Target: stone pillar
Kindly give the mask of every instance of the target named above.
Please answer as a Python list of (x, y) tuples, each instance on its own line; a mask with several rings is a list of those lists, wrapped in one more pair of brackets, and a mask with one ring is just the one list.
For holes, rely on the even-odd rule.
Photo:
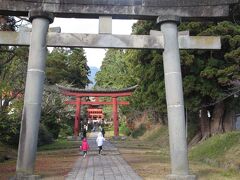
[(81, 97), (76, 97), (76, 111), (75, 115), (74, 130), (74, 137), (76, 140), (79, 135), (79, 124), (80, 120), (81, 106)]
[(41, 105), (43, 92), (43, 88), (45, 76), (45, 67), (47, 47), (46, 46), (46, 38), (49, 26), (49, 24), (53, 22), (53, 14), (45, 12), (39, 11), (31, 11), (29, 14), (29, 18), (32, 23), (32, 30), (30, 46), (29, 55), (27, 75), (25, 89), (24, 104), (21, 125), (20, 136), (18, 150), (18, 156), (16, 170), (16, 179), (37, 179), (38, 177), (34, 175), (34, 168), (36, 156), (38, 136), (39, 126), (41, 111)]
[(164, 68), (165, 84), (167, 107), (168, 116), (169, 138), (170, 145), (171, 165), (171, 174), (166, 177), (169, 179), (195, 179), (195, 176), (189, 174), (188, 160), (187, 153), (187, 146), (185, 125), (184, 104), (183, 95), (182, 80), (179, 49), (178, 40), (178, 31), (177, 26), (179, 23), (179, 18), (175, 16), (168, 16), (164, 17), (158, 17), (157, 22), (161, 24), (161, 30), (163, 34), (164, 38), (164, 49), (163, 58)]
[(118, 114), (118, 110), (117, 97), (112, 97), (113, 101), (113, 116), (114, 130), (114, 137), (118, 137), (119, 135), (119, 129)]

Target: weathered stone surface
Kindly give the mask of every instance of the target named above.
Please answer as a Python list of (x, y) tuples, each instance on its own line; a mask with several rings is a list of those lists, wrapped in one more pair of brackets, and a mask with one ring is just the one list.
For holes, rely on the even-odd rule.
[(52, 13), (40, 11), (38, 10), (35, 11), (30, 11), (28, 17), (29, 15), (29, 19), (31, 23), (32, 22), (34, 18), (43, 18), (48, 19), (51, 24), (54, 20), (54, 17)]
[(97, 18), (104, 15), (111, 16), (114, 18), (121, 18), (150, 19), (156, 19), (156, 17), (163, 15), (176, 15), (181, 17), (185, 20), (190, 18), (227, 17), (231, 15), (229, 15), (230, 9), (230, 5), (239, 3), (239, 0), (172, 0), (0, 0), (0, 14), (13, 15), (19, 15), (26, 16), (29, 10), (41, 10), (46, 11), (53, 12), (56, 17), (67, 17), (90, 18)]
[(112, 17), (110, 16), (100, 16), (99, 19), (99, 34), (112, 34)]
[[(77, 47), (100, 48), (120, 48), (127, 49), (131, 48), (136, 49), (142, 48), (149, 49), (164, 49), (164, 43), (163, 36), (159, 35), (128, 35), (96, 34), (88, 34), (66, 33), (48, 33), (47, 38), (47, 46), (52, 47)], [(208, 36), (191, 36), (181, 35), (178, 37), (179, 47), (181, 49), (220, 49), (221, 47), (220, 37)], [(28, 46), (30, 43), (30, 38), (31, 32), (14, 32), (0, 31), (0, 45), (19, 45)]]
[[(133, 5), (150, 6), (168, 7), (175, 6), (203, 6), (201, 5), (208, 6), (217, 5), (238, 3), (240, 1), (238, 0), (16, 0), (14, 1), (29, 2), (43, 3), (60, 4), (71, 4), (90, 5), (110, 5), (119, 6), (117, 5), (124, 6), (131, 6)], [(8, 0), (6, 1), (10, 1), (12, 0)]]

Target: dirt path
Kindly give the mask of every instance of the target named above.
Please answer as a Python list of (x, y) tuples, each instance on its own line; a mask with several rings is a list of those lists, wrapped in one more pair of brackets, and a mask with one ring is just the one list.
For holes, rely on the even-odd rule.
[[(120, 152), (122, 156), (137, 173), (146, 180), (158, 180), (165, 179), (166, 175), (170, 173), (171, 169), (170, 168), (170, 164), (169, 160), (165, 157), (165, 158), (159, 153), (155, 153), (150, 150), (144, 150), (134, 149), (122, 148), (121, 147)], [(215, 179), (220, 180), (239, 180), (240, 178), (240, 172), (236, 170), (232, 169), (228, 169), (212, 166), (205, 163), (199, 162), (190, 161), (189, 163), (190, 169), (190, 173), (193, 174), (197, 175), (197, 176), (199, 180), (211, 180)]]
[[(36, 163), (35, 168), (35, 174), (41, 174), (42, 177), (48, 179), (59, 179), (57, 180), (64, 179), (64, 178), (68, 173), (71, 169), (77, 157), (79, 157), (79, 153), (78, 150), (74, 149), (66, 150), (50, 151), (42, 152), (37, 155)], [(7, 180), (15, 175), (16, 165), (16, 160), (12, 160), (1, 163), (0, 164), (0, 179), (3, 180)]]

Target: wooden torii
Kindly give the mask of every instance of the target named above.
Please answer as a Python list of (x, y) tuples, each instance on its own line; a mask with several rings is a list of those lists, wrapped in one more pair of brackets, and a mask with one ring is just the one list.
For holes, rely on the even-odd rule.
[[(103, 110), (102, 107), (97, 107), (101, 105), (99, 104), (95, 104), (97, 105), (89, 105), (87, 109), (87, 118), (89, 122), (89, 120), (93, 121), (96, 117), (96, 119), (101, 121), (102, 122), (104, 118)], [(95, 101), (94, 99), (95, 102), (99, 102), (99, 97), (95, 97)], [(90, 101), (92, 101), (91, 98)]]
[[(129, 105), (129, 102), (125, 101), (118, 101), (117, 98), (120, 97), (131, 96), (134, 90), (136, 89), (137, 85), (130, 87), (118, 90), (112, 90), (114, 89), (108, 90), (94, 90), (82, 89), (65, 87), (60, 85), (57, 85), (61, 93), (66, 96), (71, 96), (77, 98), (74, 100), (66, 101), (66, 104), (76, 105), (75, 119), (74, 126), (74, 136), (77, 137), (79, 133), (80, 114), (81, 110), (81, 105), (112, 105), (113, 107), (113, 117), (114, 131), (114, 135), (115, 137), (119, 136), (119, 131), (118, 110), (118, 105)], [(111, 97), (112, 101), (109, 102), (101, 101), (97, 98), (97, 101), (82, 101), (81, 98), (84, 97)]]

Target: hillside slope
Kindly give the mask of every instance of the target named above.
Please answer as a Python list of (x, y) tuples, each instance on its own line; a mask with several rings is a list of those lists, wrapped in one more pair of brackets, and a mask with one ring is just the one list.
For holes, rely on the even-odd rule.
[[(197, 175), (198, 179), (205, 180), (210, 180), (214, 179), (221, 180), (236, 180), (240, 179), (240, 132), (236, 131), (214, 136), (190, 148), (189, 149), (189, 168), (190, 174)], [(135, 171), (145, 179), (154, 180), (165, 179), (167, 174), (170, 174), (171, 170), (169, 146), (169, 142), (168, 129), (166, 126), (157, 126), (147, 130), (141, 137), (135, 138), (128, 138), (124, 141), (117, 142), (116, 144), (120, 147), (120, 151), (122, 155), (127, 161), (135, 170)]]
[(226, 133), (224, 134), (216, 135), (198, 144), (192, 148), (191, 149), (189, 155), (190, 159), (195, 161), (199, 161), (219, 167), (238, 169), (240, 168), (240, 131), (234, 131), (232, 132)]

